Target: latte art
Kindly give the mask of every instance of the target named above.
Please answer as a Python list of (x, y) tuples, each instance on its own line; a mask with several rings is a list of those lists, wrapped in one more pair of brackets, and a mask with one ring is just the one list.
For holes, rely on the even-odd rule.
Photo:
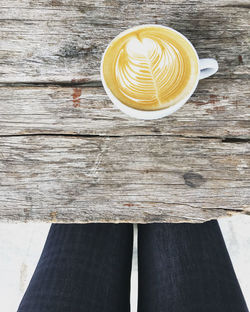
[(132, 37), (120, 52), (116, 61), (115, 72), (117, 83), (124, 96), (133, 101), (145, 106), (149, 105), (160, 106), (171, 96), (178, 87), (183, 75), (184, 67), (183, 59), (179, 51), (172, 45), (157, 37), (147, 38), (142, 38), (138, 37)]
[(137, 28), (123, 35), (118, 36), (110, 46), (104, 57), (103, 68), (103, 72), (107, 85), (117, 98), (123, 103), (134, 108), (142, 110), (155, 110), (167, 107), (172, 105), (188, 92), (191, 85), (193, 85), (193, 81), (197, 78), (198, 66), (192, 47), (188, 47), (188, 43), (170, 30), (156, 26)]

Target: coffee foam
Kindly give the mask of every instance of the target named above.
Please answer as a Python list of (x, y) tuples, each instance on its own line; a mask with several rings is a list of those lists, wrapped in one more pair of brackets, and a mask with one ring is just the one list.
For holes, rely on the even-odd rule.
[(187, 93), (197, 79), (198, 69), (198, 64), (196, 55), (191, 45), (184, 38), (174, 31), (162, 27), (154, 26), (144, 26), (125, 33), (115, 38), (105, 53), (103, 65), (103, 72), (106, 83), (115, 96), (123, 103), (132, 107), (143, 110), (155, 110), (167, 107), (172, 105)]

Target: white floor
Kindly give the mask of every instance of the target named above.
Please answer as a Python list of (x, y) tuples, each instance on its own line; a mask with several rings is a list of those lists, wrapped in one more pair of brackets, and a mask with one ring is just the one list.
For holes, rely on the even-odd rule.
[[(12, 224), (0, 223), (0, 311), (9, 312), (16, 312), (19, 303), (32, 275), (34, 269), (38, 260), (49, 229), (49, 225), (37, 223), (23, 224)], [(233, 264), (247, 302), (250, 307), (250, 216), (234, 216), (236, 217), (220, 219), (220, 223)], [(135, 257), (133, 263), (132, 283), (131, 298), (132, 312), (136, 312), (137, 280), (137, 262)], [(134, 251), (134, 256), (136, 253), (136, 245)]]

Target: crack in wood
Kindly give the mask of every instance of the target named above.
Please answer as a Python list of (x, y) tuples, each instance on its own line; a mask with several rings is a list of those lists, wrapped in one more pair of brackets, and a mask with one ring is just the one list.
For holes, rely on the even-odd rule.
[(223, 141), (221, 142), (226, 143), (246, 143), (250, 142), (250, 138), (233, 137), (232, 137), (227, 137), (221, 140)]
[(235, 3), (237, 4), (231, 3), (233, 4), (227, 4), (220, 7), (231, 8), (239, 8), (246, 9), (250, 9), (250, 4), (244, 3)]
[(14, 87), (12, 88), (21, 87), (30, 88), (35, 87), (39, 87), (43, 88), (48, 87), (62, 87), (72, 88), (76, 86), (83, 87), (102, 87), (102, 82), (99, 80), (91, 80), (90, 82), (88, 78), (83, 78), (81, 79), (73, 79), (70, 81), (61, 81), (47, 82), (43, 81), (33, 82), (10, 82), (0, 83), (0, 87)]
[(217, 140), (221, 140), (222, 143), (248, 143), (250, 142), (250, 138), (236, 137), (231, 137), (209, 136), (190, 136), (180, 135), (164, 134), (158, 133), (160, 134), (135, 134), (115, 135), (89, 134), (85, 134), (63, 133), (27, 133), (25, 134), (0, 134), (0, 137), (28, 137), (37, 136), (60, 137), (85, 138), (115, 138), (136, 137), (155, 137), (153, 136), (160, 137), (179, 138), (188, 139)]
[[(77, 79), (73, 79), (69, 81), (24, 81), (4, 82), (0, 82), (0, 87), (14, 87), (12, 88), (21, 87), (31, 88), (34, 87), (42, 87), (40, 88), (47, 87), (64, 87), (69, 88), (77, 86), (84, 88), (85, 87), (103, 87), (101, 80), (90, 80), (90, 78), (81, 78)], [(238, 74), (237, 77), (219, 77), (207, 78), (206, 81), (212, 80), (215, 81), (220, 81), (224, 80), (226, 81), (249, 80), (250, 76), (249, 74)], [(238, 62), (242, 62), (242, 59), (238, 60)]]

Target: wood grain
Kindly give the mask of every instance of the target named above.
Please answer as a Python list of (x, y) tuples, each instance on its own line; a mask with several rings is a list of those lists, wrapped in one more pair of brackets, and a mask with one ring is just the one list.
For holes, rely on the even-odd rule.
[(87, 81), (100, 80), (99, 70), (101, 56), (107, 44), (121, 31), (135, 25), (152, 23), (170, 26), (186, 35), (196, 47), (200, 57), (214, 57), (218, 60), (220, 69), (215, 77), (237, 78), (249, 76), (249, 1), (228, 1), (224, 0), (212, 1), (204, 0), (200, 1), (166, 0), (123, 1), (105, 0), (64, 1), (60, 0), (9, 0), (2, 2), (0, 14), (0, 27), (1, 31), (0, 44), (1, 61), (0, 66), (0, 82), (11, 83), (19, 82), (42, 83), (54, 82), (69, 83), (76, 80)]
[(199, 222), (224, 215), (230, 215), (235, 212), (242, 212), (249, 213), (250, 182), (249, 159), (249, 145), (240, 143), (234, 144), (224, 143), (216, 139), (199, 139), (175, 138), (164, 136), (103, 137), (87, 138), (44, 136), (2, 137), (0, 145), (0, 156), (1, 184), (0, 193), (1, 211), (0, 215), (2, 220), (41, 220), (61, 222), (150, 222), (179, 222), (188, 221)]
[[(250, 44), (249, 1), (211, 0), (194, 1), (174, 0), (124, 0), (2, 0), (0, 4), (0, 220), (10, 221), (87, 222), (200, 222), (236, 213), (250, 213), (249, 132), (249, 48)], [(108, 99), (101, 85), (99, 71), (101, 55), (110, 40), (123, 30), (135, 25), (148, 23), (170, 26), (186, 35), (196, 47), (200, 57), (215, 57), (219, 63), (219, 72), (214, 76), (200, 82), (195, 94), (183, 108), (169, 117), (153, 121), (143, 121), (130, 118), (116, 109)]]
[(8, 135), (41, 133), (97, 135), (163, 135), (198, 136), (239, 137), (250, 138), (249, 131), (250, 126), (249, 85), (248, 81), (234, 80), (226, 81), (221, 80), (216, 83), (212, 80), (207, 79), (200, 82), (198, 89), (188, 103), (180, 110), (171, 116), (158, 120), (146, 121), (134, 119), (129, 117), (114, 107), (102, 88), (78, 86), (74, 87), (12, 87), (0, 88), (1, 95), (0, 102), (0, 134)]

